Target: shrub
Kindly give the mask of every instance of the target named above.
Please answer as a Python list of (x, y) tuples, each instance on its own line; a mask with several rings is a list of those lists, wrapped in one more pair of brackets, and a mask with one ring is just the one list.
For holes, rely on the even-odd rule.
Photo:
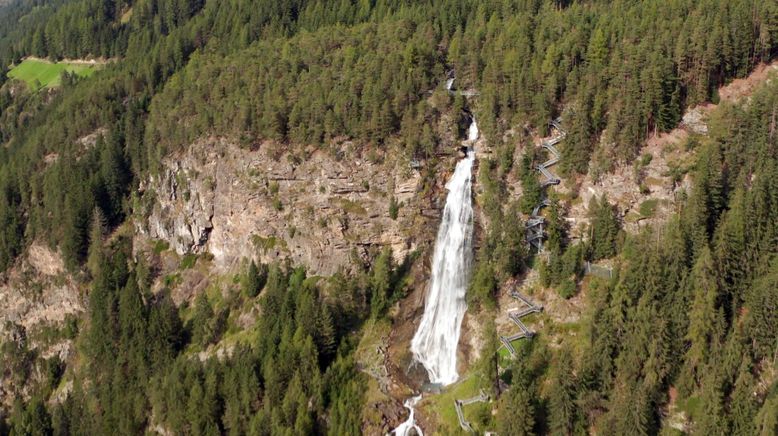
[(649, 199), (642, 202), (639, 207), (639, 212), (641, 216), (646, 217), (650, 217), (654, 216), (655, 211), (658, 204), (658, 199)]
[(498, 284), (495, 277), (495, 273), (491, 264), (485, 261), (481, 261), (476, 268), (468, 294), (469, 303), (489, 308), (493, 308), (496, 303), (494, 295), (497, 289)]
[(191, 253), (187, 253), (183, 258), (180, 265), (181, 269), (188, 269), (192, 268), (195, 264), (197, 260), (197, 256), (195, 254)]
[(395, 197), (393, 195), (390, 199), (389, 206), (389, 215), (392, 220), (396, 220), (398, 216), (400, 206), (399, 205)]
[(252, 298), (257, 296), (264, 287), (267, 281), (268, 271), (267, 265), (261, 263), (258, 265), (252, 260), (249, 266), (243, 286), (244, 291), (247, 296)]
[(155, 254), (160, 254), (160, 253), (169, 249), (169, 244), (167, 241), (163, 240), (156, 240), (154, 244), (153, 249), (152, 249)]
[(576, 294), (576, 286), (575, 282), (571, 279), (566, 279), (561, 282), (559, 286), (557, 286), (557, 291), (560, 296), (565, 299), (568, 299), (572, 297)]

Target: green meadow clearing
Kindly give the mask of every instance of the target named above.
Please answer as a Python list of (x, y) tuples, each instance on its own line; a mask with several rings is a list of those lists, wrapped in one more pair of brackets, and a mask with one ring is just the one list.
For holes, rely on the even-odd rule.
[(60, 85), (61, 77), (61, 72), (66, 71), (71, 72), (83, 77), (89, 77), (95, 70), (95, 65), (67, 63), (61, 62), (55, 63), (44, 60), (32, 59), (26, 59), (17, 65), (8, 72), (8, 77), (25, 81), (32, 90), (37, 90), (44, 87), (55, 87)]

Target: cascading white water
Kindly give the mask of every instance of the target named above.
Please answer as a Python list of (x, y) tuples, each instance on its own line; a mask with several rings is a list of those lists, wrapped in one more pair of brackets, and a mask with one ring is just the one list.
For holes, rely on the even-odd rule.
[(437, 236), (433, 258), (431, 280), (425, 303), (425, 308), (420, 325), (411, 343), (411, 350), (416, 360), (424, 366), (428, 373), (430, 382), (445, 385), (451, 384), (457, 380), (457, 346), (459, 341), (461, 324), (466, 310), (465, 296), (469, 279), (472, 256), (473, 211), (471, 201), (471, 175), (473, 163), (475, 158), (472, 146), (480, 133), (474, 118), (468, 129), (467, 156), (458, 163), (452, 176), (447, 185), (448, 193), (442, 219)]
[(409, 411), (409, 418), (393, 430), (393, 434), (397, 436), (411, 436), (411, 430), (415, 430), (416, 434), (419, 436), (423, 436), (423, 433), (419, 426), (415, 425), (415, 414), (414, 407), (417, 402), (421, 399), (421, 395), (410, 398), (405, 401), (404, 405)]
[[(458, 376), (456, 369), (456, 354), (462, 320), (466, 310), (465, 296), (469, 278), (472, 256), (472, 243), (473, 213), (471, 200), (471, 175), (474, 158), (473, 143), (478, 139), (479, 131), (474, 117), (468, 129), (467, 156), (457, 164), (453, 175), (447, 185), (448, 193), (441, 223), (438, 233), (433, 257), (432, 276), (421, 323), (411, 343), (411, 350), (416, 360), (423, 364), (428, 373), (431, 382), (447, 385), (456, 381)], [(409, 418), (392, 431), (396, 436), (408, 436), (412, 428), (420, 436), (424, 436), (421, 430), (415, 423), (414, 405), (421, 399), (421, 395), (406, 400), (404, 404), (410, 413)]]

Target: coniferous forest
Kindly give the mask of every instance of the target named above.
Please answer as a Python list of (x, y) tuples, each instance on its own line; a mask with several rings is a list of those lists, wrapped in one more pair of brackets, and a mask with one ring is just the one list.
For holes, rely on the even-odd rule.
[[(145, 256), (136, 229), (154, 198), (146, 185), (164, 173), (164, 161), (202, 138), (228, 138), (244, 150), (268, 143), (304, 158), (316, 150), (336, 157), (344, 139), (364, 155), (393, 153), (428, 165), (419, 176), (432, 193), (435, 178), (452, 170), (443, 154), (452, 143), (440, 126), (461, 124), (462, 114), (474, 115), (491, 152), (481, 158), (473, 179), (479, 230), (467, 298), (468, 310), (482, 318), (496, 318), (510, 285), (532, 275), (559, 300), (579, 302), (582, 316), (569, 331), (545, 321), (537, 339), (520, 343), (513, 358), (506, 358), (490, 322), (474, 363), (459, 374), (490, 395), (489, 412), (470, 419), (481, 429), (504, 435), (655, 434), (778, 435), (778, 73), (737, 102), (723, 101), (718, 89), (778, 59), (778, 1), (772, 0), (92, 0), (0, 0), (0, 283), (9, 283), (32, 245), (42, 244), (61, 256), (65, 272), (81, 291), (85, 310), (48, 329), (46, 336), (74, 344), (68, 359), (41, 352), (22, 321), (6, 323), (0, 334), (0, 404), (0, 435), (186, 434), (333, 435), (376, 434), (373, 375), (364, 365), (360, 349), (376, 326), (417, 322), (422, 309), (402, 317), (419, 270), (430, 266), (424, 249), (398, 262), (389, 247), (373, 247), (369, 256), (332, 275), (317, 275), (301, 262), (246, 260), (190, 298), (179, 299), (180, 272), (160, 272), (159, 264), (170, 248), (161, 240)], [(713, 105), (704, 134), (689, 134), (682, 151), (693, 158), (674, 177), (680, 187), (671, 211), (661, 221), (635, 229), (606, 192), (589, 200), (586, 235), (575, 235), (566, 216), (581, 198), (549, 195), (543, 256), (525, 242), (525, 222), (544, 194), (535, 168), (546, 159), (529, 144), (550, 134), (549, 120), (561, 117), (567, 132), (557, 169), (566, 184), (640, 166), (646, 140), (678, 128), (686, 111), (699, 105)], [(90, 77), (64, 73), (59, 87), (32, 90), (7, 73), (29, 56), (53, 61), (92, 59), (99, 65)], [(440, 435), (462, 431), (442, 414), (428, 419)], [(208, 263), (209, 253), (186, 253), (178, 265), (181, 270)], [(457, 90), (477, 90), (475, 99), (446, 91), (442, 82), (455, 70)], [(612, 268), (609, 278), (587, 276), (585, 265), (600, 262)], [(386, 212), (395, 220), (405, 205), (390, 197)], [(241, 314), (249, 312), (256, 321), (247, 328)], [(211, 351), (227, 347), (230, 352), (217, 358)]]

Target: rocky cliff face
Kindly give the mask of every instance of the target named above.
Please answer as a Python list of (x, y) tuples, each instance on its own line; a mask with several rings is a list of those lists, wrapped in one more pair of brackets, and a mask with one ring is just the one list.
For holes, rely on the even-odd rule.
[(14, 266), (0, 275), (0, 385), (0, 413), (11, 408), (17, 395), (27, 399), (35, 388), (34, 383), (45, 377), (41, 361), (56, 356), (65, 363), (74, 353), (75, 347), (73, 341), (63, 336), (60, 329), (68, 316), (79, 316), (85, 309), (85, 299), (72, 277), (65, 271), (61, 257), (42, 244), (33, 243), (25, 254), (19, 258)]
[(34, 243), (16, 265), (0, 276), (0, 339), (7, 339), (14, 327), (20, 327), (26, 330), (31, 330), (41, 325), (58, 324), (69, 315), (79, 314), (84, 311), (84, 300), (71, 276), (64, 272), (64, 266), (60, 256), (41, 244)]
[[(366, 258), (372, 248), (390, 246), (398, 261), (433, 235), (437, 216), (437, 206), (433, 195), (425, 195), (420, 172), (412, 169), (408, 161), (390, 154), (369, 160), (350, 150), (352, 146), (346, 141), (334, 154), (317, 150), (295, 155), (280, 151), (280, 146), (264, 144), (254, 151), (240, 147), (225, 138), (210, 138), (193, 143), (186, 151), (165, 159), (159, 174), (150, 178), (142, 187), (145, 210), (138, 214), (136, 229), (140, 235), (165, 241), (179, 253), (211, 253), (216, 266), (224, 270), (236, 265), (242, 258), (253, 258), (265, 262), (288, 258), (295, 264), (306, 265), (313, 274), (329, 274), (351, 266), (355, 256)], [(393, 196), (399, 206), (395, 217), (389, 210)]]

